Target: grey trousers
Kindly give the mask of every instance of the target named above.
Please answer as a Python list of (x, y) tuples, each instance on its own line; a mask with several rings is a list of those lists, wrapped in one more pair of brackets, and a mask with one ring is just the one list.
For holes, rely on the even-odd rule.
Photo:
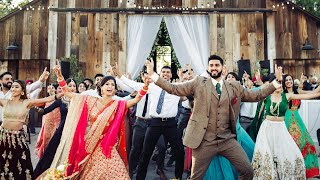
[(239, 179), (244, 180), (249, 180), (253, 178), (253, 169), (246, 154), (236, 139), (232, 138), (224, 141), (220, 143), (212, 145), (213, 144), (209, 142), (203, 141), (198, 148), (192, 150), (192, 164), (191, 175), (190, 179), (195, 180), (202, 180), (214, 156), (219, 155), (223, 156), (228, 159), (235, 168), (239, 174)]

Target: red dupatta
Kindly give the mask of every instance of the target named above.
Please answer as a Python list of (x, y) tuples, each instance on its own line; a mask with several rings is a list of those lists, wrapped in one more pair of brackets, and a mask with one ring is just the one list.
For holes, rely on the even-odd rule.
[[(126, 101), (118, 101), (115, 114), (114, 119), (110, 124), (107, 131), (103, 136), (102, 140), (98, 142), (102, 149), (103, 154), (108, 158), (110, 158), (112, 148), (116, 143), (119, 136), (119, 144), (117, 148), (118, 151), (126, 166), (128, 166), (126, 151), (126, 147), (124, 121), (124, 116), (127, 111), (126, 105)], [(76, 130), (74, 134), (70, 151), (68, 158), (68, 165), (66, 170), (65, 177), (71, 177), (77, 174), (80, 170), (80, 165), (86, 161), (89, 157), (89, 153), (86, 150), (86, 145), (85, 136), (88, 119), (88, 110), (86, 102), (81, 112), (81, 115), (77, 125)], [(106, 106), (103, 111), (107, 108)]]

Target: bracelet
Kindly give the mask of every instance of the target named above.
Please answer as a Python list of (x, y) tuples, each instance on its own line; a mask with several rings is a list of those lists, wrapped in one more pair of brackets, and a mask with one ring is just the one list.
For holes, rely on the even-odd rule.
[(60, 87), (63, 87), (67, 85), (65, 80), (63, 78), (60, 82), (58, 79), (58, 83)]
[(148, 91), (148, 86), (142, 86), (144, 87), (140, 90), (142, 90), (146, 92)]
[(142, 88), (139, 92), (140, 95), (143, 96), (148, 92), (146, 90), (145, 92)]

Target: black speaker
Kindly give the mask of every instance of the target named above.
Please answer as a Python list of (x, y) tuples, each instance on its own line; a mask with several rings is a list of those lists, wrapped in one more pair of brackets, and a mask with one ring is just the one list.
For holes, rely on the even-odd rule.
[(244, 73), (245, 70), (250, 76), (251, 78), (251, 71), (250, 60), (248, 59), (243, 59), (245, 60), (240, 60), (237, 62), (238, 66), (239, 73), (238, 74), (240, 79), (242, 79), (242, 77)]
[(66, 61), (61, 61), (61, 71), (64, 78), (67, 79), (70, 77), (70, 62)]

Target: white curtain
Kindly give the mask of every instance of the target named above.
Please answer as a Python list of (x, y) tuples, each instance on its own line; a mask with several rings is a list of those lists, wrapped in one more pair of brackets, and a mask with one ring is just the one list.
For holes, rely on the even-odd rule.
[(129, 15), (128, 17), (127, 50), (127, 65), (126, 69), (131, 75), (133, 80), (134, 79), (139, 76), (139, 73), (142, 69), (145, 63), (146, 59), (149, 55), (152, 49), (153, 44), (160, 26), (161, 21), (163, 17), (161, 16), (139, 15)]
[(204, 15), (172, 15), (168, 16), (164, 16), (165, 20), (171, 40), (174, 49), (178, 59), (183, 68), (186, 64), (191, 64), (196, 74), (200, 74), (205, 71), (208, 63), (207, 59), (208, 59), (210, 51), (209, 50), (209, 20), (208, 16)]

